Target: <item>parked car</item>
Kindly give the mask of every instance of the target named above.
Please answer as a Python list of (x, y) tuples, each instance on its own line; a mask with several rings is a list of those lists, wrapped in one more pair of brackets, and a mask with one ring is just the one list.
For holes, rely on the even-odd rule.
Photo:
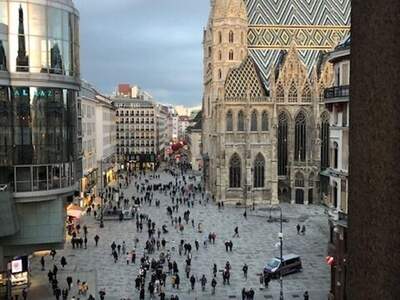
[(271, 260), (265, 265), (264, 269), (264, 273), (268, 273), (269, 274), (273, 277), (279, 277), (280, 273), (283, 276), (288, 274), (302, 271), (302, 264), (300, 256), (295, 254), (289, 254), (283, 256), (281, 261), (280, 257), (276, 257)]

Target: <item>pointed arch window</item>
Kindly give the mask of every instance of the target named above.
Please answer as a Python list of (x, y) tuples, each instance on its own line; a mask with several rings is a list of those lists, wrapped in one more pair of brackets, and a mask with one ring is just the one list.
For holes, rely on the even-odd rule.
[(298, 95), (296, 85), (294, 81), (292, 81), (289, 91), (288, 96), (288, 101), (289, 103), (293, 103), (297, 102)]
[(337, 142), (334, 142), (333, 145), (333, 168), (336, 169), (338, 168), (338, 161), (339, 151), (339, 147)]
[(220, 68), (218, 71), (218, 78), (221, 79), (222, 79), (222, 72)]
[(233, 31), (230, 31), (229, 34), (229, 43), (233, 43), (234, 41), (234, 35)]
[(324, 112), (321, 117), (321, 129), (320, 133), (321, 147), (321, 169), (323, 170), (329, 167), (329, 120), (329, 116), (327, 112)]
[(233, 60), (234, 58), (234, 54), (233, 50), (230, 50), (229, 53), (229, 60)]
[(218, 58), (221, 62), (222, 58), (222, 51), (219, 51), (218, 54)]
[(325, 88), (323, 84), (320, 85), (319, 96), (319, 100), (320, 102), (324, 102), (324, 92)]
[(302, 173), (298, 172), (297, 172), (295, 176), (295, 187), (304, 187), (304, 175)]
[(302, 94), (302, 101), (307, 103), (311, 103), (312, 102), (311, 91), (309, 84), (308, 83), (304, 86)]
[(306, 121), (306, 117), (303, 111), (299, 112), (295, 119), (295, 160), (298, 161), (305, 161), (306, 159), (306, 140), (307, 136), (306, 127), (307, 126)]
[(220, 32), (218, 32), (218, 41), (220, 45), (222, 42), (222, 33)]
[(210, 47), (208, 47), (208, 56), (211, 57), (212, 55), (212, 48)]
[(228, 111), (226, 117), (226, 130), (229, 131), (233, 131), (233, 115), (231, 111)]
[(241, 186), (241, 160), (239, 156), (235, 153), (231, 158), (229, 164), (229, 186), (232, 188), (240, 188)]
[(238, 115), (237, 126), (237, 130), (239, 131), (243, 131), (245, 130), (244, 121), (244, 115), (243, 111), (239, 111)]
[(285, 102), (284, 101), (284, 90), (282, 85), (280, 84), (278, 84), (276, 92), (276, 102), (281, 103)]
[(252, 113), (251, 118), (251, 131), (257, 131), (258, 129), (257, 111), (256, 113), (255, 109)]
[(263, 188), (265, 183), (265, 160), (261, 153), (259, 153), (255, 159), (254, 164), (254, 175), (253, 173), (254, 181), (254, 187), (257, 188)]
[(267, 128), (269, 127), (268, 124), (268, 114), (265, 110), (262, 114), (261, 125), (261, 129), (262, 131), (266, 131), (270, 130)]
[(278, 174), (279, 176), (283, 176), (287, 175), (288, 149), (288, 117), (286, 113), (282, 111), (279, 115), (278, 124)]

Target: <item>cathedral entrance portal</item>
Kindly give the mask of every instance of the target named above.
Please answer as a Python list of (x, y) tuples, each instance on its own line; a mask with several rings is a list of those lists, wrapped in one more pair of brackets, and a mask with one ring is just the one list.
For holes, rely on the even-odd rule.
[(295, 202), (297, 204), (304, 204), (304, 190), (300, 189), (296, 189)]

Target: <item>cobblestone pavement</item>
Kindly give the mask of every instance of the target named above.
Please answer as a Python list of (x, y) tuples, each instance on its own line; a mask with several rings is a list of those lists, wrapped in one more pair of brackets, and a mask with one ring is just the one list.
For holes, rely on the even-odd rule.
[[(253, 288), (255, 292), (255, 299), (279, 299), (279, 280), (273, 280), (268, 289), (260, 289), (258, 276), (269, 259), (279, 255), (279, 249), (275, 246), (278, 242), (279, 222), (267, 223), (268, 210), (260, 208), (248, 212), (247, 220), (243, 216), (244, 208), (226, 207), (221, 211), (212, 203), (200, 205), (196, 202), (194, 208), (190, 208), (191, 216), (195, 221), (196, 226), (200, 221), (203, 225), (203, 234), (199, 233), (188, 222), (182, 234), (171, 228), (171, 222), (166, 213), (166, 207), (171, 204), (169, 197), (155, 191), (154, 200), (161, 199), (161, 208), (144, 206), (140, 211), (147, 214), (160, 226), (166, 223), (170, 231), (162, 235), (167, 241), (167, 250), (178, 244), (181, 239), (191, 242), (194, 247), (191, 272), (199, 279), (204, 273), (208, 279), (206, 291), (202, 292), (198, 281), (194, 292), (189, 289), (190, 284), (184, 273), (185, 257), (172, 250), (172, 261), (176, 259), (180, 271), (181, 285), (179, 290), (172, 289), (171, 280), (167, 278), (166, 294), (168, 299), (172, 293), (179, 295), (180, 299), (240, 299), (242, 287)], [(127, 265), (124, 258), (115, 264), (112, 259), (110, 246), (113, 241), (120, 245), (125, 240), (128, 251), (134, 248), (134, 238), (138, 237), (140, 241), (138, 246), (137, 257), (142, 257), (144, 244), (147, 239), (147, 232), (145, 225), (142, 233), (136, 233), (135, 220), (115, 221), (107, 221), (104, 228), (100, 228), (92, 216), (85, 216), (81, 221), (88, 226), (88, 249), (72, 249), (71, 243), (67, 242), (64, 250), (58, 251), (58, 258), (64, 255), (68, 262), (67, 270), (61, 272), (72, 272), (75, 281), (79, 274), (96, 274), (96, 279), (89, 280), (98, 286), (92, 288), (98, 300), (98, 291), (104, 288), (107, 294), (105, 300), (119, 300), (123, 298), (139, 299), (138, 294), (134, 287), (134, 280), (138, 272), (138, 265)], [(324, 261), (328, 236), (327, 217), (322, 206), (283, 205), (282, 206), (284, 218), (288, 220), (283, 225), (283, 254), (294, 253), (302, 256), (303, 272), (286, 276), (283, 282), (285, 299), (303, 299), (303, 294), (307, 289), (312, 300), (326, 299), (329, 290), (330, 272)], [(221, 271), (228, 260), (232, 266), (230, 285), (222, 285), (222, 274), (218, 272), (216, 295), (211, 295), (212, 266), (215, 262)], [(216, 243), (205, 248), (201, 245), (205, 237), (211, 230), (217, 234)], [(297, 235), (296, 223), (306, 224), (306, 235)], [(233, 252), (226, 253), (224, 243), (228, 239), (233, 241)], [(169, 182), (173, 178), (162, 172), (161, 178), (153, 182)], [(244, 262), (249, 265), (248, 280), (244, 279), (242, 269)], [(136, 195), (132, 184), (124, 192), (126, 196)], [(239, 227), (240, 238), (232, 238), (235, 226)], [(97, 233), (100, 237), (99, 247), (95, 247), (93, 237)], [(39, 260), (37, 257), (33, 263), (34, 273), (39, 267)], [(198, 252), (193, 245), (196, 238), (201, 244)], [(180, 206), (179, 213), (183, 220), (183, 212), (188, 208)], [(274, 216), (279, 217), (279, 212), (275, 211)], [(146, 289), (146, 300), (149, 293)]]

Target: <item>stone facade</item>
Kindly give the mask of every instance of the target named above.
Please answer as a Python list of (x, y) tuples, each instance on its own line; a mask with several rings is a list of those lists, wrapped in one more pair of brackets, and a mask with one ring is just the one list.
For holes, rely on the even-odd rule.
[(320, 201), (319, 174), (321, 167), (321, 151), (329, 140), (329, 136), (325, 136), (322, 141), (321, 130), (323, 121), (329, 126), (328, 115), (324, 108), (323, 95), (324, 87), (330, 85), (332, 80), (332, 66), (327, 63), (321, 63), (310, 73), (302, 62), (295, 44), (287, 51), (282, 51), (279, 62), (269, 79), (270, 85), (268, 90), (252, 57), (248, 55), (246, 34), (248, 27), (245, 5), (242, 0), (234, 0), (220, 1), (211, 1), (212, 8), (208, 25), (204, 33), (204, 84), (202, 141), (204, 166), (204, 176), (207, 190), (216, 196), (217, 200), (249, 205), (253, 203), (275, 204), (283, 201), (307, 204)]

